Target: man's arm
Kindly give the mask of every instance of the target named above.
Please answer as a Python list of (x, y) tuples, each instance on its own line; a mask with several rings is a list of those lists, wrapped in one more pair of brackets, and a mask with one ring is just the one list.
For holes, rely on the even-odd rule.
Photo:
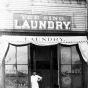
[(42, 80), (42, 77), (38, 75), (38, 81)]

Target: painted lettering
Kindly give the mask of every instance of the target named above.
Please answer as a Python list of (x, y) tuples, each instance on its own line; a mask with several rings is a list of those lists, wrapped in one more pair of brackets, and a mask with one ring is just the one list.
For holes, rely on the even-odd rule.
[(46, 29), (46, 21), (39, 21), (39, 29), (44, 29), (42, 28)]
[(21, 29), (21, 25), (19, 25), (19, 20), (16, 20), (14, 21), (15, 25), (14, 25), (16, 29)]
[(54, 22), (52, 21), (48, 21), (48, 29), (54, 29)]
[(31, 29), (37, 29), (38, 25), (38, 21), (31, 21)]
[(27, 20), (25, 20), (22, 26), (22, 29), (26, 29), (24, 28), (30, 29), (30, 28), (29, 24)]
[(63, 23), (65, 26), (66, 31), (68, 29), (69, 29), (70, 22), (63, 22)]
[(58, 29), (62, 29), (62, 22), (56, 21), (56, 27), (57, 31)]

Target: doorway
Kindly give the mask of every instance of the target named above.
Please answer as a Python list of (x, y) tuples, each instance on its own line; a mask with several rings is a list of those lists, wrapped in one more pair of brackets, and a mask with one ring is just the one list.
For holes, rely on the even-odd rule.
[(41, 83), (40, 81), (39, 84), (40, 88), (50, 88), (51, 84), (50, 80), (51, 82), (51, 71), (50, 64), (50, 60), (42, 61), (38, 61), (40, 60), (36, 61), (36, 65), (37, 73), (38, 75), (42, 76), (43, 79)]
[(42, 76), (43, 80), (39, 82), (39, 87), (42, 88), (57, 88), (55, 86), (59, 85), (58, 84), (58, 71), (57, 56), (57, 46), (56, 45), (52, 46), (41, 46), (33, 45), (32, 43), (31, 48), (31, 72), (36, 71), (38, 75)]

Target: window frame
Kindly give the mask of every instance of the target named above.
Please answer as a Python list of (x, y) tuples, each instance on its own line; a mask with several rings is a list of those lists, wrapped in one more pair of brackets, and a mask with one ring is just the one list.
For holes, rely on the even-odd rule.
[[(72, 76), (74, 73), (72, 73), (72, 65), (75, 65), (72, 63), (72, 47), (71, 46), (75, 46), (75, 47), (78, 47), (78, 45), (76, 44), (75, 45), (69, 45), (69, 46), (68, 45), (64, 45), (70, 47), (70, 52), (71, 52), (71, 64), (61, 64), (61, 48), (64, 44), (59, 44), (59, 48), (58, 49), (59, 49), (59, 54), (58, 55), (59, 55), (59, 69), (60, 71), (59, 71), (59, 76), (60, 78), (59, 78), (60, 80), (59, 81), (60, 81), (60, 86), (61, 88), (64, 88), (62, 87), (62, 80), (61, 80), (63, 76), (62, 76), (62, 74), (61, 74), (61, 67), (62, 65), (71, 65), (71, 73), (70, 74), (71, 74), (71, 80), (72, 80)], [(83, 70), (81, 71), (81, 77), (82, 77), (82, 80), (81, 80), (82, 81), (82, 85), (81, 88), (84, 88), (84, 83), (83, 80), (84, 80), (84, 77), (83, 76), (84, 73), (83, 72), (85, 72), (84, 68), (83, 69), (84, 61), (83, 59), (82, 56), (80, 56), (80, 57), (82, 61), (81, 61), (82, 63), (81, 64), (77, 64), (77, 65), (81, 65), (81, 69)], [(71, 88), (73, 88), (72, 82), (71, 82)], [(79, 54), (80, 52), (77, 52)], [(81, 54), (80, 55), (81, 55)], [(76, 74), (76, 73), (75, 73)], [(78, 74), (78, 73), (77, 73)]]
[[(31, 71), (28, 70), (31, 70), (30, 67), (31, 69), (30, 64), (30, 43), (28, 44), (23, 44), (19, 45), (11, 44), (9, 43), (7, 50), (4, 57), (4, 62), (3, 66), (4, 70), (3, 68), (4, 72), (4, 75), (3, 73), (4, 77), (4, 81), (3, 79), (4, 83), (4, 88), (5, 88), (5, 78), (6, 80), (5, 69), (6, 69), (5, 66), (11, 65), (15, 65), (13, 64), (6, 64), (5, 61), (7, 55), (9, 51), (11, 45), (15, 47), (16, 50), (15, 54), (16, 62), (15, 66), (16, 64), (16, 72), (17, 76), (16, 74), (16, 79), (18, 82), (18, 77), (21, 77), (19, 76), (18, 75), (17, 70), (18, 72), (17, 67), (19, 65), (19, 66), (22, 65), (27, 66), (28, 71), (27, 76), (24, 76), (28, 78), (27, 81), (28, 79), (28, 86), (27, 84), (28, 88), (30, 87), (30, 81)], [(28, 64), (21, 64), (17, 64), (17, 47), (23, 47), (26, 46), (27, 48), (27, 60), (28, 58), (27, 63)], [(18, 83), (17, 81), (17, 86), (16, 87), (18, 88)], [(9, 76), (7, 77), (11, 77), (13, 76)], [(23, 77), (23, 76), (22, 75), (22, 77)]]

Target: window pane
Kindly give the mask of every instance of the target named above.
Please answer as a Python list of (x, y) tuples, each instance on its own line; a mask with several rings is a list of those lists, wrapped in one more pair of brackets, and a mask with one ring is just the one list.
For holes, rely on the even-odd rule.
[(8, 76), (16, 76), (16, 66), (14, 65), (5, 65), (5, 75)]
[(63, 75), (69, 75), (67, 74), (71, 73), (71, 65), (61, 65), (61, 71)]
[(28, 65), (17, 65), (18, 76), (24, 77), (22, 76), (28, 76)]
[(27, 46), (23, 46), (21, 47), (17, 47), (17, 64), (27, 64), (28, 60), (28, 57)]
[(63, 76), (62, 79), (62, 88), (72, 88), (71, 85), (71, 77), (69, 76)]
[(82, 77), (80, 73), (80, 75), (78, 74), (73, 74), (72, 77), (72, 82), (73, 88), (82, 88)]
[(77, 51), (76, 46), (72, 46), (72, 64), (80, 64), (81, 63), (79, 55)]
[(72, 65), (72, 73), (82, 73), (82, 66), (77, 64), (73, 64), (75, 65)]
[(16, 55), (16, 50), (15, 46), (10, 45), (7, 55), (5, 59), (5, 64), (15, 64), (16, 62), (15, 53)]
[(28, 88), (28, 77), (18, 77), (18, 88)]
[(62, 46), (61, 49), (61, 64), (71, 64), (71, 51), (70, 47), (68, 47)]
[(6, 77), (5, 80), (5, 88), (17, 88), (17, 81), (16, 77)]

